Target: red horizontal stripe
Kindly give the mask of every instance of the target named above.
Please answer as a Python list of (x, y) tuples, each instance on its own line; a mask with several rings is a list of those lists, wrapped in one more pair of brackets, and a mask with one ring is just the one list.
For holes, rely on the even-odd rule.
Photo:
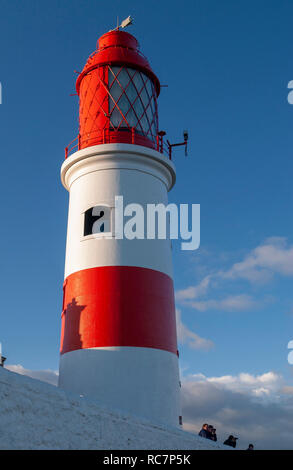
[(176, 353), (177, 349), (173, 280), (165, 274), (154, 270), (144, 268), (123, 266), (111, 266), (87, 269), (72, 274), (65, 280), (64, 291), (64, 309), (62, 313), (61, 354), (74, 350), (86, 348), (123, 346), (134, 347), (145, 347), (161, 349)]

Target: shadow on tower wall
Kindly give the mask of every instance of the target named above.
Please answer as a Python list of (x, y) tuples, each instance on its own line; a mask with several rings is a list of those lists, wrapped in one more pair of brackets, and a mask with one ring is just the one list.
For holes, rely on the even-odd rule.
[(74, 297), (71, 302), (67, 304), (66, 308), (62, 311), (62, 323), (61, 340), (60, 353), (62, 354), (72, 350), (81, 349), (82, 347), (82, 340), (81, 336), (79, 332), (80, 324), (80, 320), (81, 312), (87, 307), (84, 305), (79, 305)]

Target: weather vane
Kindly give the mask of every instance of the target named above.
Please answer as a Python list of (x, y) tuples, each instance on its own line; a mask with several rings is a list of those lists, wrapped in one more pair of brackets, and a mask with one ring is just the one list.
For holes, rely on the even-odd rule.
[(129, 15), (127, 18), (122, 21), (120, 25), (119, 24), (119, 18), (117, 15), (117, 27), (113, 30), (119, 30), (121, 28), (123, 29), (133, 24), (133, 18)]

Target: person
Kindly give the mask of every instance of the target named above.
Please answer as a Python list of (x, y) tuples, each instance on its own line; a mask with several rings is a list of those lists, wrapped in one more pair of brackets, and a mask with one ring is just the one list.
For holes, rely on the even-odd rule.
[(5, 357), (1, 355), (0, 356), (0, 366), (3, 367), (4, 367), (4, 364), (6, 360), (6, 357)]
[(199, 436), (206, 438), (209, 438), (208, 424), (206, 423), (202, 425), (202, 428), (199, 433)]
[(213, 426), (211, 432), (211, 440), (215, 441), (215, 442), (217, 441), (217, 437), (216, 430)]
[(248, 448), (245, 450), (254, 450), (254, 445), (253, 444), (249, 444)]
[(208, 439), (211, 439), (212, 441), (212, 435), (213, 427), (212, 425), (208, 425)]
[(237, 438), (232, 435), (230, 435), (228, 439), (225, 442), (224, 440), (224, 445), (226, 445), (230, 446), (234, 448), (236, 447), (236, 440), (239, 438)]

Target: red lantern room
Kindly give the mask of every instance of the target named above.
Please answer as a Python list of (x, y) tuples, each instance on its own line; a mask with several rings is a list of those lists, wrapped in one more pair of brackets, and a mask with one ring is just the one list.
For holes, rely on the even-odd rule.
[(117, 29), (104, 34), (98, 41), (96, 50), (89, 58), (83, 70), (78, 77), (76, 84), (76, 89), (80, 100), (78, 149), (105, 143), (130, 143), (153, 148), (157, 148), (158, 134), (158, 122), (157, 99), (160, 92), (160, 82), (152, 70), (147, 60), (139, 50), (139, 45), (135, 37), (128, 33)]

